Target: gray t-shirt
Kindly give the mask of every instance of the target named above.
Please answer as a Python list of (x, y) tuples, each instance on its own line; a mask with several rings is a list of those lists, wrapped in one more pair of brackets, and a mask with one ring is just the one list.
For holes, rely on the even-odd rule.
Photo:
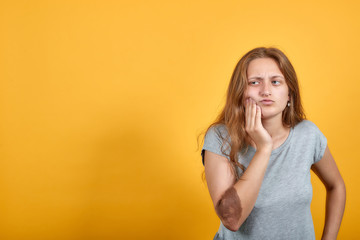
[[(313, 122), (307, 120), (303, 120), (290, 130), (289, 135), (283, 144), (272, 151), (261, 187), (254, 208), (237, 232), (233, 232), (225, 227), (220, 220), (220, 226), (214, 238), (227, 240), (238, 239), (254, 239), (259, 240), (263, 239), (290, 240), (308, 240), (315, 239), (314, 227), (310, 207), (313, 192), (312, 190), (310, 170), (311, 165), (319, 161), (323, 156), (327, 143), (327, 139)], [(228, 139), (227, 131), (225, 125), (216, 125), (209, 129), (205, 136), (204, 143), (201, 154), (204, 165), (204, 150), (210, 151), (230, 159), (221, 152), (222, 139), (217, 135), (219, 134)], [(246, 155), (241, 150), (238, 154), (240, 163), (245, 167), (245, 171), (254, 155), (256, 150), (251, 145)], [(237, 171), (242, 175), (243, 171), (237, 166)], [(230, 150), (225, 151), (228, 155)], [(224, 149), (229, 145), (225, 145)]]

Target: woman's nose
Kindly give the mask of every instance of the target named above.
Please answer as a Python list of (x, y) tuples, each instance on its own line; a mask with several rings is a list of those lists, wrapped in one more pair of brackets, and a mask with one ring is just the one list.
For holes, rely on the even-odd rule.
[(265, 81), (264, 80), (261, 90), (261, 95), (265, 95), (266, 96), (271, 95), (271, 91), (269, 90), (271, 90), (269, 84)]

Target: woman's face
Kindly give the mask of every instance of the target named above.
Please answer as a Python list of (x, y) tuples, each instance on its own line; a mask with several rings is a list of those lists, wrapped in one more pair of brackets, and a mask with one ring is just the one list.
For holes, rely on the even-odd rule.
[(260, 106), (262, 114), (262, 118), (270, 118), (277, 117), (281, 118), (283, 110), (287, 107), (287, 103), (290, 99), (289, 94), (289, 90), (284, 77), (277, 65), (276, 61), (271, 58), (258, 58), (251, 61), (248, 66), (247, 73), (247, 78), (248, 84), (247, 88), (245, 92), (245, 101), (247, 98), (251, 98)]

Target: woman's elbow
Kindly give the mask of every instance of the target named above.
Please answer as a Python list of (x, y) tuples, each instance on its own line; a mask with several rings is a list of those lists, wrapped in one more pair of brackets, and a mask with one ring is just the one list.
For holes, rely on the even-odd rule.
[(239, 222), (240, 216), (234, 215), (219, 214), (219, 217), (223, 225), (229, 230), (234, 232), (238, 231), (241, 225)]
[(227, 223), (223, 222), (223, 224), (227, 229), (231, 231), (236, 232), (239, 230), (240, 226), (238, 223)]
[(345, 183), (342, 178), (333, 184), (329, 186), (326, 186), (326, 189), (327, 191), (338, 190), (346, 191), (346, 188)]
[(239, 231), (237, 230), (241, 227), (240, 220), (242, 212), (241, 203), (238, 195), (235, 189), (232, 187), (227, 190), (218, 202), (215, 208), (217, 214), (226, 228), (234, 232)]

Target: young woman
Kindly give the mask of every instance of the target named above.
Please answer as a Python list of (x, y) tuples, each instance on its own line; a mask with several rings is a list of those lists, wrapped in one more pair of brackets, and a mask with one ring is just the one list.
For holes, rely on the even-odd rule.
[(216, 212), (221, 221), (214, 239), (284, 239), (288, 240), (297, 239), (305, 240), (315, 239), (314, 229), (310, 207), (313, 192), (310, 177), (310, 168), (325, 185), (327, 192), (325, 227), (321, 239), (336, 239), (344, 212), (346, 195), (345, 185), (328, 147), (326, 138), (315, 124), (306, 118), (302, 106), (297, 78), (294, 68), (283, 52), (276, 48), (259, 47), (252, 50), (245, 54), (236, 65), (228, 87), (225, 107), (215, 122), (207, 128), (201, 153), (209, 192)]

